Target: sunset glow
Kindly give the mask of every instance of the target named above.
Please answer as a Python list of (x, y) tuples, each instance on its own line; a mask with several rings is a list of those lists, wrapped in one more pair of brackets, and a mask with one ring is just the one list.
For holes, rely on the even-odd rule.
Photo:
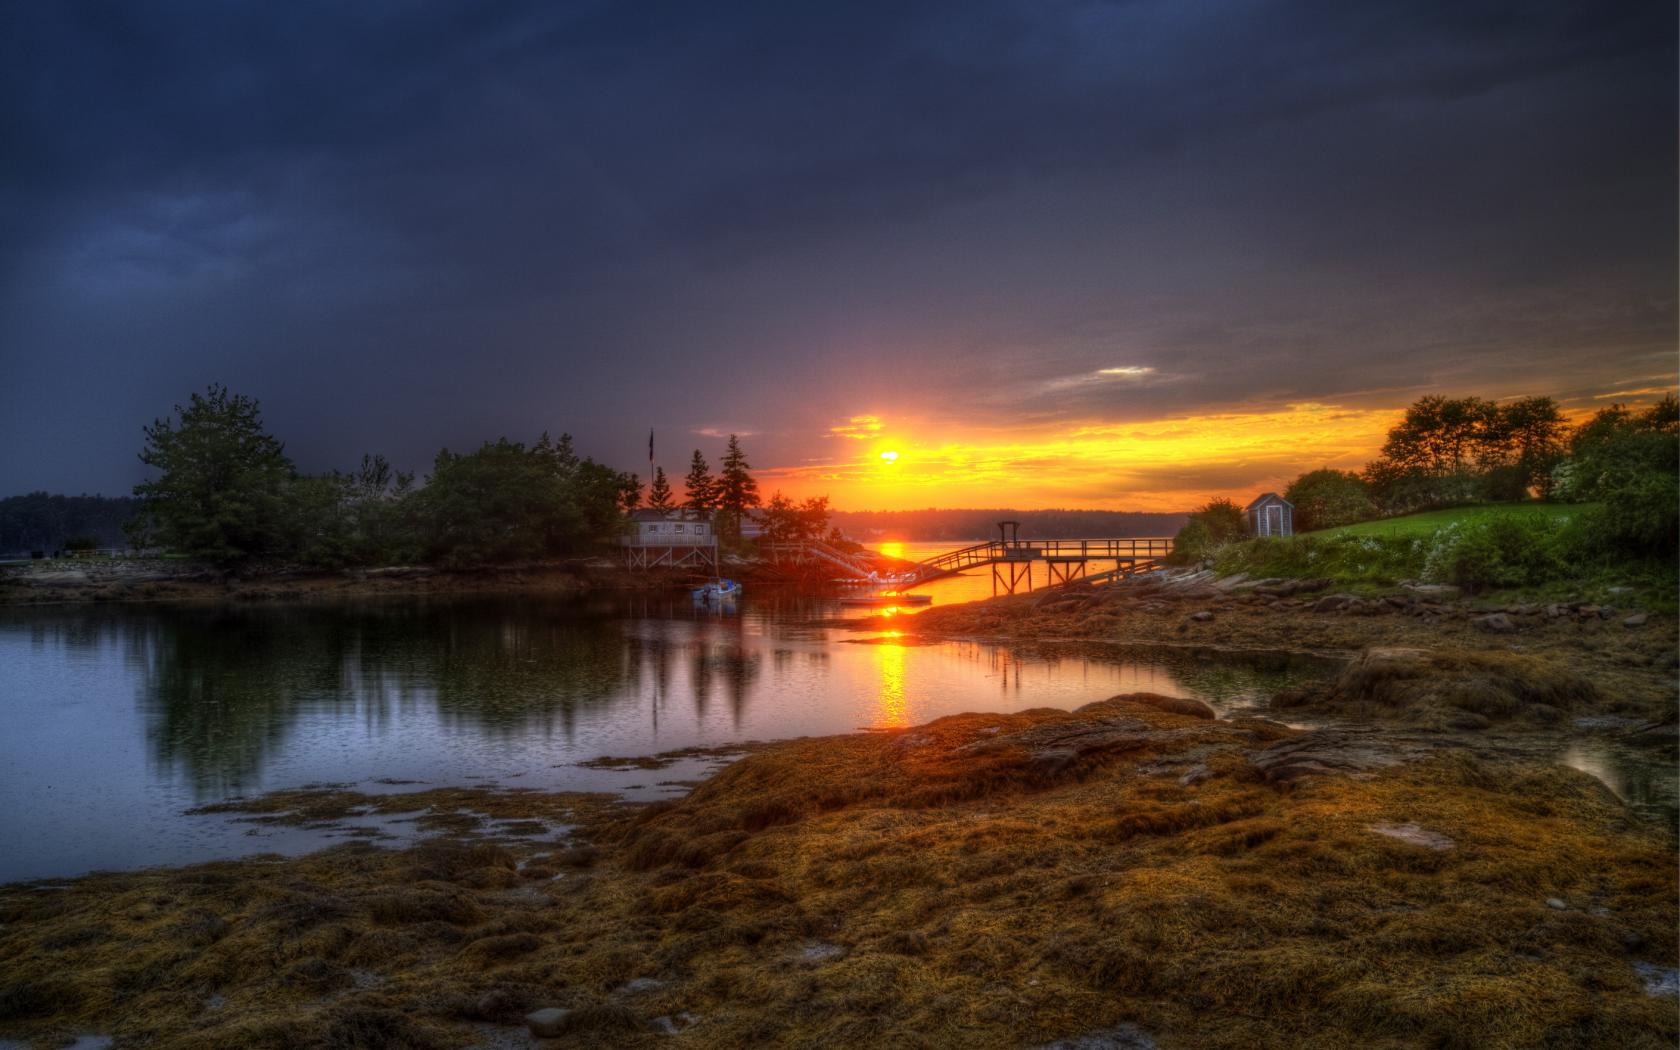
[[(1307, 402), (1261, 411), (1229, 411), (1129, 423), (1092, 421), (1064, 426), (978, 428), (935, 420), (859, 415), (831, 428), (833, 455), (803, 465), (765, 470), (773, 486), (797, 497), (828, 495), (836, 507), (899, 510), (927, 507), (1006, 506), (1028, 509), (1054, 507), (1151, 511), (1182, 511), (1219, 495), (1243, 501), (1264, 490), (1284, 488), (1297, 475), (1323, 466), (1356, 471), (1377, 454), (1388, 431), (1404, 414), (1404, 406), (1356, 407)], [(1583, 419), (1604, 400), (1590, 394), (1564, 411), (1574, 422)], [(888, 428), (909, 443), (883, 448), (869, 440)], [(1630, 403), (1649, 402), (1665, 388), (1620, 393)]]
[[(1016, 428), (1007, 432), (893, 420), (894, 429), (914, 435), (914, 459), (895, 449), (860, 455), (838, 446), (832, 458), (810, 465), (769, 471), (775, 486), (797, 496), (828, 494), (836, 506), (902, 509), (931, 506), (1073, 507), (1179, 511), (1213, 495), (1238, 495), (1266, 487), (1281, 487), (1300, 472), (1322, 466), (1356, 469), (1378, 449), (1400, 409), (1349, 409), (1323, 404), (1298, 404), (1277, 411), (1215, 414), (1137, 423), (1091, 423), (1063, 428)], [(868, 466), (871, 461), (896, 467), (890, 476)]]

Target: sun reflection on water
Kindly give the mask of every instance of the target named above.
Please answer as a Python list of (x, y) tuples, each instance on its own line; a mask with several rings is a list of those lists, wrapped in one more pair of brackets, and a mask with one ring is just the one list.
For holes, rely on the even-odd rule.
[[(872, 647), (876, 650), (880, 681), (876, 705), (878, 713), (874, 721), (877, 726), (899, 728), (910, 726), (910, 722), (905, 685), (905, 647), (898, 644), (883, 642)], [(895, 631), (890, 637), (898, 636)]]

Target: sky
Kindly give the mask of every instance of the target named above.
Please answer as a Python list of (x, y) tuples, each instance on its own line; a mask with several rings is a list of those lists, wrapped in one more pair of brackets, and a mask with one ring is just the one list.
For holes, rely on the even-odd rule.
[(140, 477), (141, 426), (213, 381), (254, 396), (302, 470), (346, 468), (370, 451), (423, 475), (438, 449), (568, 430), (583, 453), (645, 476), (650, 428), (660, 466), (679, 476), (697, 446), (715, 463), (728, 433), (739, 433), (766, 490), (829, 495), (842, 509), (983, 506), (1181, 510), (1217, 493), (1243, 497), (1320, 466), (1358, 467), (1419, 395), (1556, 396), (1574, 415), (1672, 390), (1676, 374), (1676, 17), (1673, 2), (1365, 3), (1165, 0), (912, 3), (167, 2), (0, 0), (0, 491), (126, 492)]

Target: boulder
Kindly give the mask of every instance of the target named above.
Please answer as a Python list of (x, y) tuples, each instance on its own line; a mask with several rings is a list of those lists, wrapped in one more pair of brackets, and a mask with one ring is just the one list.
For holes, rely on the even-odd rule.
[(1458, 586), (1443, 584), (1407, 584), (1404, 588), (1417, 596), (1437, 601), (1452, 601), (1458, 599), (1461, 594), (1461, 590)]
[(1198, 622), (1207, 622), (1211, 621), (1215, 618), (1215, 614), (1208, 610), (1200, 610), (1190, 615), (1189, 619)]
[(534, 1011), (526, 1015), (525, 1021), (532, 1035), (537, 1038), (555, 1038), (565, 1034), (567, 1030), (566, 1021), (572, 1011), (563, 1008), (549, 1007)]
[(1649, 619), (1648, 614), (1642, 613), (1636, 613), (1625, 618), (1622, 622), (1624, 627), (1631, 628), (1636, 628), (1645, 626)]
[(1397, 764), (1401, 759), (1391, 748), (1384, 746), (1374, 733), (1361, 730), (1322, 729), (1276, 743), (1249, 755), (1250, 764), (1267, 782), (1288, 782), (1312, 775), (1359, 775)]
[(1472, 625), (1483, 631), (1491, 633), (1509, 633), (1516, 630), (1516, 623), (1506, 613), (1493, 613), (1476, 617), (1472, 621)]
[[(1167, 712), (1211, 720), (1217, 719), (1218, 715), (1214, 708), (1205, 702), (1198, 699), (1143, 692), (1128, 694), (1121, 694), (1098, 703), (1125, 702), (1139, 703)], [(1077, 709), (1076, 713), (1097, 706), (1093, 704)]]

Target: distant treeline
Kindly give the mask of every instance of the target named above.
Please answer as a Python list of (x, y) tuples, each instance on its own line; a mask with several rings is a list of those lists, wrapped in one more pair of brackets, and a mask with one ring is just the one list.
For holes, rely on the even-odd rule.
[(52, 552), (73, 545), (92, 547), (122, 547), (128, 545), (123, 526), (138, 513), (139, 501), (129, 497), (108, 497), (93, 495), (67, 496), (39, 491), (0, 499), (0, 555), (21, 555), (34, 551)]
[(1019, 520), (1021, 538), (1041, 539), (1142, 536), (1171, 536), (1187, 521), (1186, 513), (1154, 513), (1094, 510), (925, 509), (908, 511), (832, 511), (832, 522), (849, 538), (864, 542), (879, 540), (980, 540), (996, 535), (999, 520)]

